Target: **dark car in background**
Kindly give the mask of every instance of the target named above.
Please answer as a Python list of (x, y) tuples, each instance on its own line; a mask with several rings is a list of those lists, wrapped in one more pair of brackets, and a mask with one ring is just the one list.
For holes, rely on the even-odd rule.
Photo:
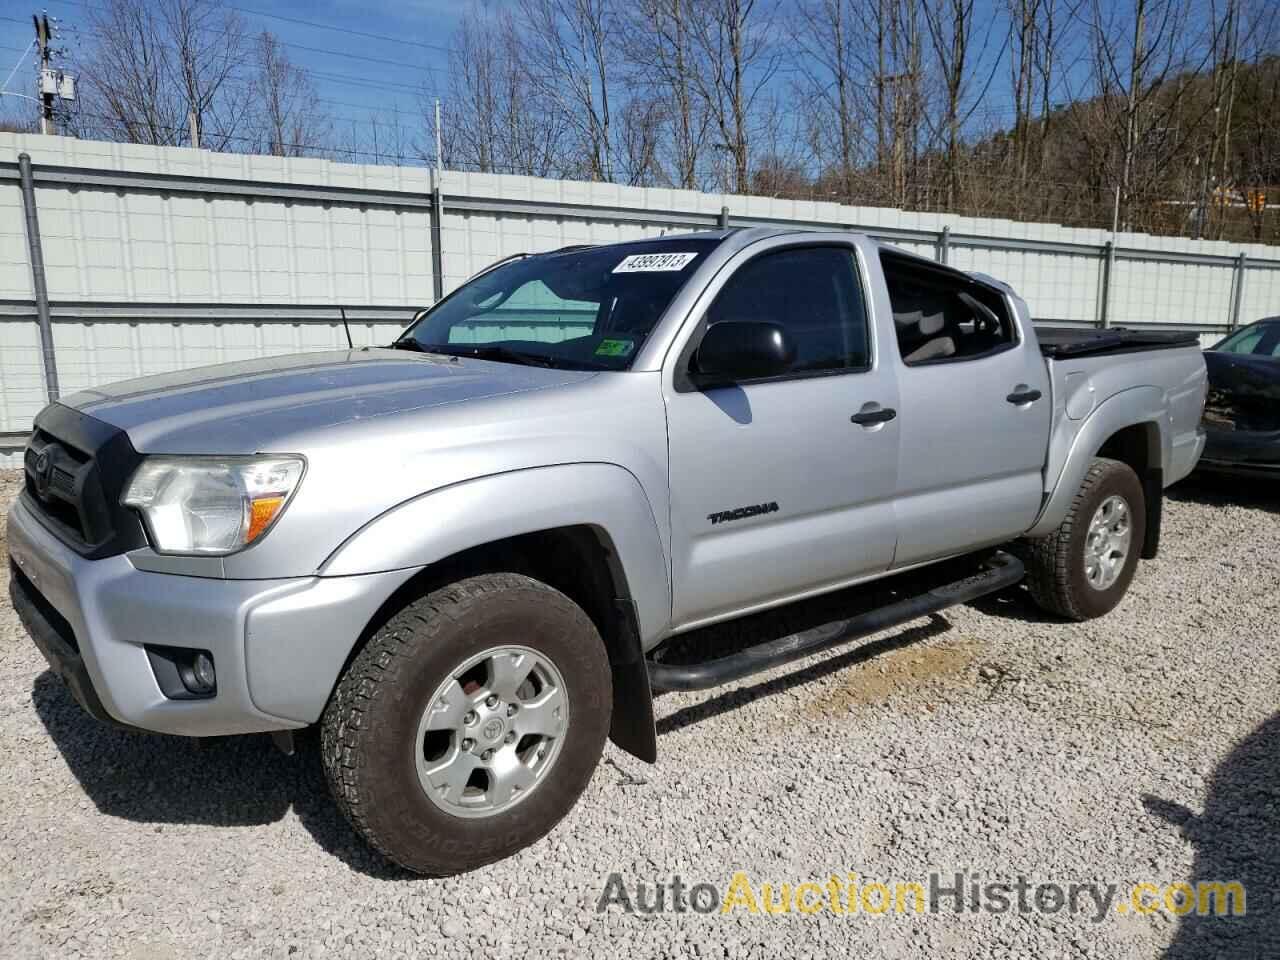
[(1198, 467), (1203, 470), (1280, 477), (1280, 317), (1270, 317), (1245, 326), (1204, 352), (1209, 384), (1203, 422), (1206, 433), (1206, 446)]

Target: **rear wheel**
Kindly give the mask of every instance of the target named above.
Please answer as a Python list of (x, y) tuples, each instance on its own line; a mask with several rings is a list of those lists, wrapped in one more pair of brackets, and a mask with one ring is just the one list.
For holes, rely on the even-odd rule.
[(410, 603), (373, 636), (344, 675), (321, 721), (325, 772), (340, 807), (363, 838), (390, 859), (415, 872), (438, 875), (462, 872), (509, 855), (543, 837), (572, 807), (588, 782), (602, 751), (611, 712), (610, 670), (604, 646), (590, 618), (566, 596), (531, 578), (514, 574), (493, 574), (462, 580)]
[(1026, 582), (1034, 600), (1042, 609), (1076, 621), (1100, 617), (1115, 608), (1126, 592), (1134, 574), (1145, 535), (1145, 499), (1138, 476), (1127, 464), (1106, 458), (1095, 458), (1061, 526), (1048, 536), (1024, 540), (1022, 552), (1027, 571)]

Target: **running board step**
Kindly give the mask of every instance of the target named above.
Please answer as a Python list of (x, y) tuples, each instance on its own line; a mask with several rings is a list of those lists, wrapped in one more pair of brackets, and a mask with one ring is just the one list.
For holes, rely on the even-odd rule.
[(695, 664), (677, 665), (647, 660), (652, 691), (695, 691), (708, 689), (752, 675), (844, 643), (983, 596), (1017, 584), (1024, 577), (1024, 566), (1019, 559), (1003, 551), (998, 551), (985, 561), (981, 570), (975, 574), (843, 620), (836, 621), (756, 645), (726, 657)]

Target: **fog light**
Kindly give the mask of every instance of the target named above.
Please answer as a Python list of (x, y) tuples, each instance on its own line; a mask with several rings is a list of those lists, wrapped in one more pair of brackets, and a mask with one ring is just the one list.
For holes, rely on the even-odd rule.
[(216, 680), (214, 666), (210, 657), (202, 651), (195, 655), (192, 669), (194, 685), (189, 685), (189, 689), (197, 693), (207, 693), (213, 691), (216, 686)]
[(155, 645), (145, 645), (158, 687), (168, 699), (184, 700), (209, 698), (216, 695), (216, 672), (212, 655), (206, 650)]

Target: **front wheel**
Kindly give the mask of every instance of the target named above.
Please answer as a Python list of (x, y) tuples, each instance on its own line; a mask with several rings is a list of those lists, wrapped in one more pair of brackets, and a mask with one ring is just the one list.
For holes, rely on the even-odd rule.
[(444, 875), (466, 871), (509, 855), (541, 838), (570, 810), (586, 786), (603, 749), (611, 712), (611, 673), (602, 640), (587, 615), (563, 594), (529, 577), (503, 573), (464, 579), (411, 602), (377, 631), (344, 674), (323, 717), (321, 736), (325, 773), (338, 804), (358, 832), (387, 858), (417, 873)]
[(1021, 551), (1027, 570), (1026, 582), (1036, 604), (1046, 611), (1077, 621), (1099, 617), (1113, 609), (1125, 595), (1134, 574), (1145, 536), (1145, 501), (1142, 486), (1135, 472), (1124, 462), (1095, 457), (1065, 519), (1056, 531), (1046, 536), (1023, 541)]

